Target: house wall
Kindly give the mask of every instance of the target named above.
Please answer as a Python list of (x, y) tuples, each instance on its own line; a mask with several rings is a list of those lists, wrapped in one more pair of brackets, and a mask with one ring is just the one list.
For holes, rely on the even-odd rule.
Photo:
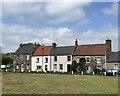
[[(45, 65), (47, 65), (47, 71), (50, 71), (50, 56), (32, 56), (31, 65), (32, 69), (31, 67), (31, 71), (36, 71), (37, 70), (37, 66), (42, 66), (42, 68), (45, 73)], [(48, 58), (48, 62), (46, 64), (45, 58)], [(37, 58), (39, 58), (39, 62), (37, 64)], [(42, 70), (38, 70), (41, 71), (42, 71)]]
[[(13, 66), (14, 70), (19, 72), (23, 71), (21, 72), (29, 72), (27, 71), (31, 70), (31, 58), (32, 54), (21, 54), (17, 55), (14, 55)], [(27, 60), (27, 55), (29, 55), (29, 60)], [(18, 69), (17, 67), (18, 65)], [(28, 67), (28, 65), (29, 65), (29, 66)]]
[[(67, 67), (67, 65), (71, 65), (72, 63), (72, 55), (68, 55), (71, 56), (71, 61), (67, 61), (67, 55), (62, 55), (64, 56), (57, 56), (57, 61), (54, 61), (54, 56), (51, 56), (51, 71), (65, 72), (68, 72)], [(63, 64), (63, 70), (60, 70), (60, 64)], [(57, 64), (57, 69), (55, 71), (54, 67), (54, 64)]]
[(120, 71), (120, 63), (116, 62), (112, 63), (106, 63), (107, 70), (111, 69), (115, 69), (115, 64), (119, 64), (118, 65)]
[[(81, 58), (85, 58), (90, 57), (90, 63), (87, 63), (86, 61), (86, 66), (91, 67), (89, 68), (88, 68), (87, 72), (88, 70), (88, 74), (90, 71), (91, 73), (94, 67), (101, 68), (106, 68), (105, 61), (105, 56), (77, 56), (73, 56), (73, 61), (77, 61), (76, 62)], [(101, 59), (100, 63), (97, 63), (97, 58), (99, 57)]]

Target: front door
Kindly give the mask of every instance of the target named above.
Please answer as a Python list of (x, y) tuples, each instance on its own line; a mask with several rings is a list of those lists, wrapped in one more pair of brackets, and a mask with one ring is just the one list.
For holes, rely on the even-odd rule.
[(70, 64), (67, 64), (67, 72), (70, 72)]
[(48, 67), (49, 66), (45, 65), (45, 70), (48, 71)]

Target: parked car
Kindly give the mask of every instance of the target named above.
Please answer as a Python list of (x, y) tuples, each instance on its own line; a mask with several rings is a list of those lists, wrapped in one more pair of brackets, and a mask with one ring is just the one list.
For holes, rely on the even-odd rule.
[(109, 76), (120, 75), (120, 70), (114, 69), (110, 69), (106, 71), (105, 74), (105, 75)]
[(8, 64), (6, 65), (1, 65), (0, 67), (1, 71), (5, 72), (3, 71), (9, 71), (9, 72), (13, 71), (13, 64)]

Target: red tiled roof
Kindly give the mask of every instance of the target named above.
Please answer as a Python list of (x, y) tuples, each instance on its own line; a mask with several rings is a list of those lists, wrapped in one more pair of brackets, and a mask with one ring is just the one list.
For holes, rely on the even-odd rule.
[(89, 45), (78, 45), (75, 50), (74, 53), (74, 55), (89, 56), (93, 55), (96, 56), (94, 55), (98, 56), (101, 55), (105, 55), (107, 46), (106, 44), (93, 44)]
[(51, 50), (53, 46), (39, 46), (35, 51), (33, 54), (33, 56), (45, 56), (49, 55)]

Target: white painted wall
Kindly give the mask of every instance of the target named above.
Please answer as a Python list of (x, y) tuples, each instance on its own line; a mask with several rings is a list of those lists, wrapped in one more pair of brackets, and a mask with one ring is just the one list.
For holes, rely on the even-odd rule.
[[(47, 67), (49, 68), (47, 68), (49, 72), (50, 70), (50, 56), (32, 56), (31, 65), (31, 71), (36, 71), (37, 70), (37, 66), (40, 66), (38, 65), (42, 66), (44, 73), (45, 71), (45, 65), (49, 66)], [(45, 62), (45, 58), (47, 57), (48, 59), (48, 63)], [(39, 63), (35, 63), (37, 62), (37, 58), (39, 58)]]
[[(57, 61), (54, 61), (54, 56), (51, 56), (51, 71), (65, 72), (67, 72), (67, 64), (70, 64), (71, 66), (72, 62), (72, 55), (68, 55), (71, 56), (71, 61), (67, 61), (67, 55), (62, 55), (64, 56), (57, 56)], [(58, 64), (63, 64), (63, 70), (60, 70), (60, 65)], [(57, 70), (54, 70), (54, 64), (57, 64)]]

